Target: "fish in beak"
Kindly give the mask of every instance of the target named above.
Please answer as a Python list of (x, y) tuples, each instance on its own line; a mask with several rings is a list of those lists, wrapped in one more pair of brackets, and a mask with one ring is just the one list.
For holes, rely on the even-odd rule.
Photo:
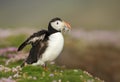
[(71, 30), (71, 28), (70, 24), (64, 21), (63, 20), (64, 25), (63, 30), (65, 32), (67, 32)]

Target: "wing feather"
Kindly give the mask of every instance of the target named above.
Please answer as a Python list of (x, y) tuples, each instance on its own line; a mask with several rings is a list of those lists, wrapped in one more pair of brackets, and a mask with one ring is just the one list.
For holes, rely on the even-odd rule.
[(40, 41), (44, 40), (45, 36), (46, 35), (48, 31), (46, 30), (43, 30), (39, 31), (35, 33), (32, 35), (19, 46), (18, 51), (21, 51), (26, 45), (35, 43), (36, 41)]

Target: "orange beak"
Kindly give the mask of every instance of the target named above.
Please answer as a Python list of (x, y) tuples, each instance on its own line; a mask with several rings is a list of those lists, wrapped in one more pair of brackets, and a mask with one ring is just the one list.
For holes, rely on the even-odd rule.
[(70, 30), (71, 28), (70, 24), (66, 22), (64, 22), (65, 26)]

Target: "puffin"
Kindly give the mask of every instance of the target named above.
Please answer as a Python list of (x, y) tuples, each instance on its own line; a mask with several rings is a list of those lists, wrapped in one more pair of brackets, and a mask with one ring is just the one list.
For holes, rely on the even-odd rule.
[(30, 49), (28, 57), (25, 59), (21, 66), (22, 67), (26, 65), (30, 64), (34, 66), (39, 66), (37, 65), (43, 66), (46, 70), (46, 63), (52, 61), (54, 61), (60, 54), (63, 49), (64, 43), (64, 41), (63, 32), (67, 32), (71, 30), (71, 28), (70, 24), (64, 21), (60, 18), (57, 17), (52, 19), (51, 20), (48, 25), (48, 29), (47, 30), (43, 29), (35, 33), (34, 33), (29, 37), (19, 46), (17, 51), (21, 51), (24, 47), (30, 44), (31, 45), (31, 49)]

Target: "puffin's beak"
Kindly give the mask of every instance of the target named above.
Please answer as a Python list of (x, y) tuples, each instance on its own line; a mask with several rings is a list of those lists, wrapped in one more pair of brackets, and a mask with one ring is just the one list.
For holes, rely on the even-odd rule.
[(63, 30), (66, 31), (70, 31), (71, 29), (71, 28), (70, 24), (64, 21), (63, 20), (64, 26)]

